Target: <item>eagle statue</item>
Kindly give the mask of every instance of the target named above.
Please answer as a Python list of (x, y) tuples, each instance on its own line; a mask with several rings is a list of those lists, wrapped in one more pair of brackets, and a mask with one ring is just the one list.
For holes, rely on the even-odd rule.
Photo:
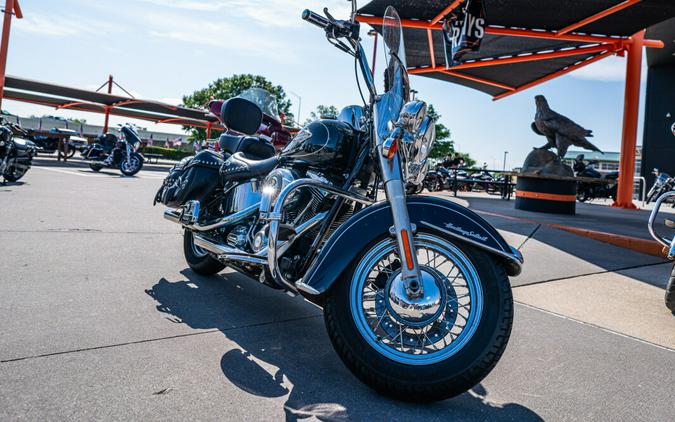
[(567, 152), (570, 145), (602, 153), (602, 151), (585, 138), (592, 137), (592, 131), (585, 129), (568, 118), (550, 109), (547, 101), (543, 95), (538, 95), (535, 97), (536, 109), (535, 120), (531, 126), (533, 131), (538, 134), (547, 138), (548, 143), (539, 149), (547, 150), (555, 147), (558, 153), (558, 157), (562, 160)]

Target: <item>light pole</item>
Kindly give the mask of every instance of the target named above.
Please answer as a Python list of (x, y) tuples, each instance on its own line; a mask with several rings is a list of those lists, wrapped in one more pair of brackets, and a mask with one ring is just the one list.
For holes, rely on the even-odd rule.
[(294, 96), (298, 99), (298, 112), (296, 122), (298, 125), (299, 127), (301, 124), (301, 120), (300, 116), (302, 99), (301, 96), (300, 96), (292, 91), (289, 91), (290, 94)]
[(371, 70), (373, 78), (374, 78), (375, 73), (375, 69), (377, 54), (378, 37), (378, 33), (374, 30), (370, 30), (367, 34), (374, 37), (373, 57), (372, 64), (372, 68)]
[(508, 151), (504, 151), (503, 169), (504, 173), (506, 169), (506, 162)]

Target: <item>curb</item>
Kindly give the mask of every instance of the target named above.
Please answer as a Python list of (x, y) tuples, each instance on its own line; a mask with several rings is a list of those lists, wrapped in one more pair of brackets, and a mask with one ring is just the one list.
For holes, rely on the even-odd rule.
[(479, 210), (475, 210), (476, 213), (512, 220), (536, 224), (560, 230), (616, 246), (626, 249), (645, 254), (666, 259), (663, 252), (663, 246), (655, 240), (650, 240), (628, 236), (568, 226), (538, 221), (525, 218), (509, 216), (491, 212)]

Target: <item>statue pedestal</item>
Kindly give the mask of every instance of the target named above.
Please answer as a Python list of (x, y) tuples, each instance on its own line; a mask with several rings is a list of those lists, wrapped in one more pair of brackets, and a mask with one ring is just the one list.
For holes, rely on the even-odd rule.
[(515, 208), (526, 211), (575, 215), (576, 199), (577, 182), (574, 178), (568, 177), (544, 176), (522, 174), (518, 176), (516, 187), (516, 197)]

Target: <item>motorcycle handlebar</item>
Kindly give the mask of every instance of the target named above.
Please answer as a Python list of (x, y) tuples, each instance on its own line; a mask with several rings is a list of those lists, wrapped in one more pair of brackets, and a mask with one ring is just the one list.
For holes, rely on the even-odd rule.
[(325, 29), (330, 25), (330, 21), (324, 17), (308, 9), (307, 9), (302, 12), (302, 19), (323, 29)]

